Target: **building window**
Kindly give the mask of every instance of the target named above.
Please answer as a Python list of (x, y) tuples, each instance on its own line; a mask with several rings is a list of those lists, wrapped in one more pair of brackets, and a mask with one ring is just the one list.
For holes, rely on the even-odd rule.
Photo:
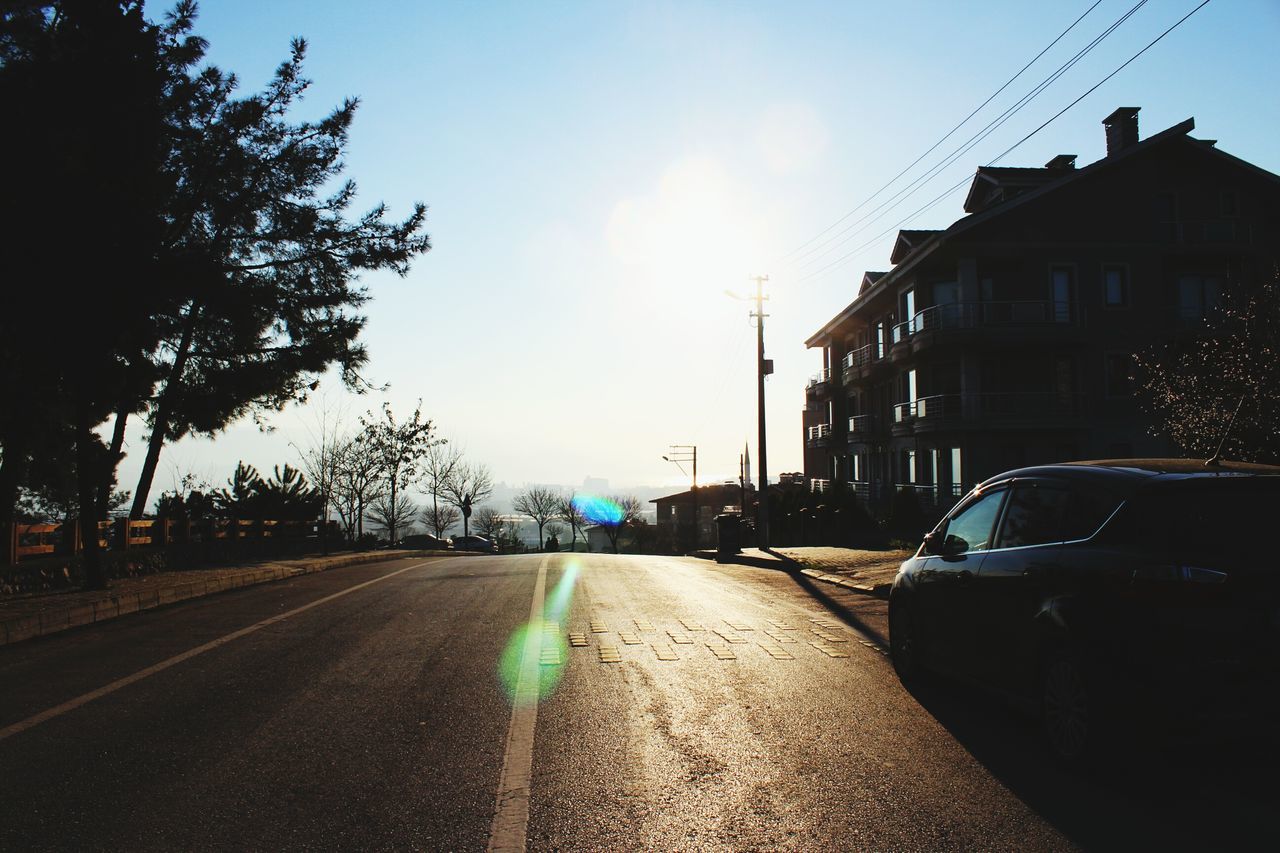
[(1105, 389), (1107, 397), (1119, 397), (1130, 396), (1132, 392), (1133, 356), (1127, 353), (1108, 353), (1105, 357)]
[(1236, 192), (1232, 190), (1221, 191), (1220, 198), (1220, 215), (1228, 217), (1233, 217), (1237, 215), (1238, 211), (1238, 202)]
[(1055, 322), (1068, 323), (1072, 321), (1074, 316), (1075, 286), (1075, 271), (1073, 267), (1067, 266), (1052, 266), (1051, 271), (1051, 294), (1050, 319)]
[(1184, 319), (1199, 319), (1207, 316), (1222, 306), (1223, 296), (1223, 280), (1217, 276), (1195, 275), (1183, 275), (1178, 278), (1178, 303), (1179, 315)]
[(907, 324), (907, 330), (908, 334), (916, 332), (915, 321), (915, 312), (914, 289), (910, 289), (905, 292), (902, 297), (902, 307), (903, 311), (902, 315)]
[(1128, 268), (1123, 265), (1108, 264), (1103, 266), (1104, 300), (1104, 305), (1109, 308), (1121, 308), (1128, 307), (1130, 302), (1130, 292), (1128, 272)]
[[(951, 461), (951, 482), (958, 487), (963, 481), (962, 458), (961, 448), (956, 447), (950, 449)], [(960, 490), (956, 489), (957, 493)]]
[(875, 333), (875, 350), (877, 359), (882, 359), (885, 354), (885, 347), (886, 343), (885, 336), (885, 325), (884, 321), (876, 322)]

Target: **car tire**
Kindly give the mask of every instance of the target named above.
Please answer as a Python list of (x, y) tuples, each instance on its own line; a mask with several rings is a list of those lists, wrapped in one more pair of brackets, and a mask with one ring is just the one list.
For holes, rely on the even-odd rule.
[(1089, 670), (1077, 656), (1063, 651), (1046, 656), (1040, 671), (1040, 706), (1043, 729), (1050, 752), (1059, 763), (1071, 769), (1084, 769), (1094, 766), (1099, 758), (1104, 737), (1104, 713)]
[(922, 669), (919, 657), (919, 644), (913, 611), (905, 600), (891, 602), (889, 610), (890, 657), (896, 673), (901, 681), (907, 685), (918, 683), (922, 677)]

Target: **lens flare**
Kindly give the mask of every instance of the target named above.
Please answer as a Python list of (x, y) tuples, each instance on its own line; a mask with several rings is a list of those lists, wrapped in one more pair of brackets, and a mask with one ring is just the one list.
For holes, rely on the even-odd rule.
[(611, 525), (619, 523), (622, 519), (624, 514), (622, 508), (615, 502), (607, 498), (588, 495), (579, 495), (574, 497), (574, 504), (588, 521), (593, 524), (600, 524)]
[(498, 674), (507, 696), (514, 705), (528, 706), (537, 703), (551, 694), (561, 679), (568, 651), (562, 628), (563, 618), (569, 611), (580, 566), (576, 560), (571, 559), (557, 584), (545, 601), (544, 618), (525, 623), (513, 633), (499, 661)]

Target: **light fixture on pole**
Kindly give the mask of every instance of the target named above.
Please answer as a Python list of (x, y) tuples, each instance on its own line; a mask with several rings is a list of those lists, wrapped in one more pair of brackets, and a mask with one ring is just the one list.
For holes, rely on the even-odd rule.
[(680, 462), (692, 462), (692, 481), (691, 496), (693, 507), (693, 545), (695, 551), (699, 547), (701, 538), (697, 486), (697, 445), (670, 445), (669, 450), (669, 455), (663, 455), (663, 459), (677, 465), (681, 472), (687, 474)]

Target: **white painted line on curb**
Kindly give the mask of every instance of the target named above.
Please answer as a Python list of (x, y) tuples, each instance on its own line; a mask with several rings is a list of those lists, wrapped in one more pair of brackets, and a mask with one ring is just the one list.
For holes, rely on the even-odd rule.
[(516, 686), (511, 719), (502, 770), (497, 790), (497, 806), (491, 829), (488, 851), (526, 851), (534, 737), (539, 697), (541, 631), (537, 629), (542, 619), (547, 569), (549, 555), (543, 557), (539, 566), (529, 618), (530, 629), (524, 633), (525, 645)]
[(429, 563), (421, 562), (353, 586), (289, 611), (282, 613), (241, 629), (172, 657), (11, 725), (0, 730), (0, 741), (5, 739), (70, 711), (199, 655), (313, 608)]

